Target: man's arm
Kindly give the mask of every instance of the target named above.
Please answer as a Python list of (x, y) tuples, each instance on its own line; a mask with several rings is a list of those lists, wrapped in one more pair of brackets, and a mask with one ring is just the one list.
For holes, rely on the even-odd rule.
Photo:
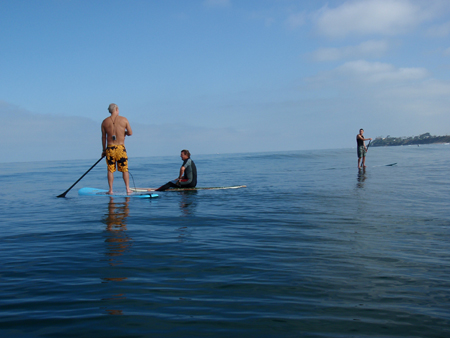
[(183, 178), (185, 170), (185, 168), (183, 165), (180, 169), (180, 171), (179, 175), (178, 180), (181, 180)]
[(102, 136), (102, 156), (106, 155), (105, 154), (106, 144), (106, 131), (104, 127), (103, 122), (101, 126)]
[(125, 117), (126, 121), (125, 132), (125, 136), (131, 136), (132, 134), (132, 130), (128, 120)]
[(362, 135), (357, 135), (357, 137), (361, 140), (365, 141), (372, 140), (372, 138), (368, 138), (366, 139), (361, 136)]

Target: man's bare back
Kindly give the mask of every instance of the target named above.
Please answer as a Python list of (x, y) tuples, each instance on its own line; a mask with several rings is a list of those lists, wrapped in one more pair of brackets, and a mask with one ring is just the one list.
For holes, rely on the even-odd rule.
[(116, 145), (120, 145), (125, 143), (125, 136), (132, 136), (132, 131), (128, 121), (125, 117), (119, 116), (117, 109), (116, 112), (112, 113), (111, 116), (103, 120), (102, 125), (102, 137), (105, 137), (106, 144), (103, 144), (103, 150), (107, 146)]

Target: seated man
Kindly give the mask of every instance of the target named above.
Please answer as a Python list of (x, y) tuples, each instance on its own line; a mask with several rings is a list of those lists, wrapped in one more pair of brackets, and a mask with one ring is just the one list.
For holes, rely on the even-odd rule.
[(174, 180), (169, 182), (154, 191), (162, 191), (166, 190), (170, 188), (194, 188), (197, 184), (197, 171), (195, 163), (190, 159), (190, 152), (187, 150), (182, 150), (180, 156), (183, 161), (178, 178)]

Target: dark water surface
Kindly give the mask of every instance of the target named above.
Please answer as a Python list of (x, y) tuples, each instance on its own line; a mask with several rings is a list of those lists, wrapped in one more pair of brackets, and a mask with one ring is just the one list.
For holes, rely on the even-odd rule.
[[(383, 337), (450, 337), (450, 244), (449, 179), (450, 145), (369, 148), (366, 172), (357, 172), (356, 149), (194, 156), (199, 173), (199, 186), (248, 185), (246, 189), (190, 192), (162, 192), (159, 199), (147, 200), (118, 197), (79, 197), (76, 190), (84, 186), (107, 188), (105, 163), (101, 163), (63, 198), (56, 198), (81, 176), (95, 161), (13, 163), (1, 164), (0, 331), (2, 337)], [(176, 177), (181, 162), (178, 157), (130, 158), (130, 170), (136, 186), (156, 187)], [(116, 174), (115, 190), (124, 191), (121, 175)]]

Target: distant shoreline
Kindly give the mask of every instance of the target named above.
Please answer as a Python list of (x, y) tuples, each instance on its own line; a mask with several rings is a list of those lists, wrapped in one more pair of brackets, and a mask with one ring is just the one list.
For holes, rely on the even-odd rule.
[(440, 136), (433, 136), (428, 133), (417, 136), (407, 137), (394, 137), (388, 136), (384, 138), (378, 136), (375, 140), (371, 141), (370, 145), (374, 147), (385, 146), (389, 146), (412, 145), (428, 144), (443, 143), (450, 143), (450, 135)]

